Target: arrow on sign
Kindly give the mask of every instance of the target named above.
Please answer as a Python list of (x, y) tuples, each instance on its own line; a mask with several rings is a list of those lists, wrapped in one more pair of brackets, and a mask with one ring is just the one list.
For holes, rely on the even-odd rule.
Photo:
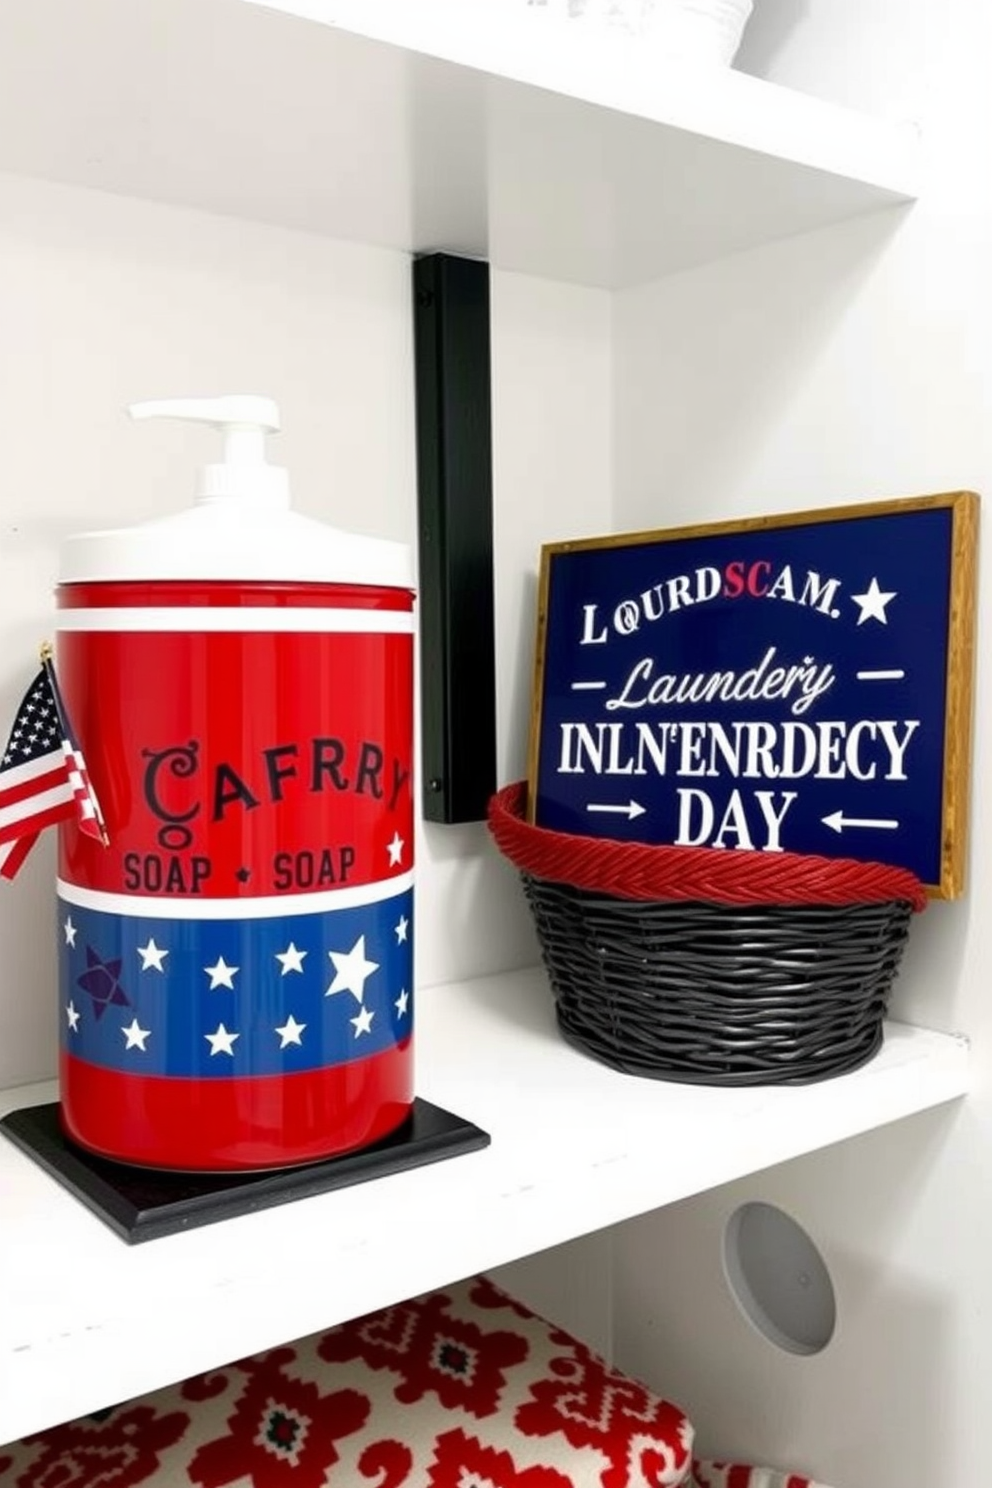
[(899, 825), (898, 820), (888, 819), (861, 819), (845, 817), (841, 809), (821, 819), (823, 823), (839, 834), (846, 828), (851, 827), (885, 829), (896, 829)]
[(632, 798), (629, 803), (619, 805), (587, 803), (586, 807), (587, 811), (592, 812), (621, 814), (626, 815), (629, 821), (646, 813), (646, 809)]

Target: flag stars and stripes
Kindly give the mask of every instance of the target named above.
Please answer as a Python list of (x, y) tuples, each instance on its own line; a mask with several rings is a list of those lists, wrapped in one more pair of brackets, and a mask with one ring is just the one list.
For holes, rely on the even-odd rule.
[(403, 988), (394, 1003), (398, 1017), (402, 1018), (407, 1015), (409, 1003), (409, 993)]
[(286, 950), (275, 954), (275, 959), (281, 963), (282, 969), (281, 973), (283, 977), (292, 972), (303, 974), (303, 960), (308, 955), (308, 950), (299, 950), (291, 940)]
[(136, 1048), (143, 1052), (147, 1051), (145, 1041), (149, 1038), (151, 1030), (141, 1028), (135, 1016), (130, 1025), (120, 1028), (126, 1039), (125, 1049)]
[(77, 1031), (80, 1019), (80, 1012), (76, 1009), (72, 1000), (70, 1000), (65, 1009), (68, 1028), (71, 1033)]
[(393, 838), (387, 845), (387, 850), (389, 857), (389, 864), (391, 867), (400, 865), (405, 845), (405, 841), (400, 836), (398, 832), (395, 832)]
[(396, 936), (397, 944), (407, 942), (408, 935), (409, 921), (405, 916), (402, 916), (394, 928)]
[(221, 987), (234, 990), (234, 977), (241, 967), (226, 964), (223, 956), (219, 956), (216, 962), (211, 966), (204, 966), (204, 971), (210, 978), (209, 990), (214, 990)]
[(65, 938), (65, 944), (71, 947), (75, 947), (76, 941), (77, 929), (72, 920), (71, 916), (67, 916), (63, 926)]
[(302, 1034), (307, 1025), (296, 1021), (291, 1013), (287, 1019), (286, 1023), (275, 1028), (275, 1033), (280, 1036), (280, 1048), (285, 1050), (290, 1044), (302, 1046)]
[(356, 1040), (362, 1034), (370, 1034), (374, 1017), (374, 1012), (363, 1005), (358, 1015), (349, 1020), (352, 1025), (355, 1029), (355, 1036)]
[(73, 818), (81, 832), (106, 844), (106, 833), (85, 765), (62, 702), (48, 656), (21, 703), (0, 762), (0, 878), (13, 880), (43, 829)]
[(324, 996), (329, 996), (344, 991), (350, 992), (359, 1004), (363, 1004), (365, 983), (372, 974), (379, 969), (379, 964), (366, 958), (365, 936), (361, 935), (349, 952), (328, 951), (328, 955), (335, 969), (335, 976)]
[(240, 1037), (240, 1033), (228, 1031), (221, 1021), (213, 1034), (205, 1034), (204, 1038), (211, 1044), (211, 1057), (221, 1053), (229, 1055), (233, 1058), (234, 1052), (233, 1045)]
[(143, 946), (137, 946), (136, 950), (142, 961), (141, 971), (154, 970), (165, 974), (164, 959), (169, 953), (168, 949), (157, 946), (153, 937)]

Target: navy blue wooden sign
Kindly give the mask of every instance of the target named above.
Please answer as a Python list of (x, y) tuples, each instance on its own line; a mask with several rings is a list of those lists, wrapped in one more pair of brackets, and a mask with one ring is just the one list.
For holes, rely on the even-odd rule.
[(978, 498), (969, 492), (693, 528), (555, 544), (543, 549), (529, 800), (532, 821), (561, 831), (648, 842), (855, 857), (908, 867), (943, 898), (963, 889), (974, 629), (974, 575)]

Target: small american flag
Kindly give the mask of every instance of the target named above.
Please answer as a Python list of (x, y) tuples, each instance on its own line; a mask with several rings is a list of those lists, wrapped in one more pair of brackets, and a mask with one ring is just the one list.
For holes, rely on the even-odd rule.
[(48, 647), (43, 650), (41, 668), (22, 700), (0, 764), (0, 878), (13, 879), (43, 828), (74, 817), (82, 833), (108, 844), (104, 820), (86, 768), (84, 757), (71, 727), (57, 683)]

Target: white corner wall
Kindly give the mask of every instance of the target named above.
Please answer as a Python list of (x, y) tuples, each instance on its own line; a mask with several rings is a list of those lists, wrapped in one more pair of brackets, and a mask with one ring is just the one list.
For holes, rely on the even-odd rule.
[[(769, 0), (765, 58), (772, 76), (855, 103), (902, 108), (913, 93), (923, 130), (926, 170), (919, 204), (783, 243), (616, 297), (615, 311), (616, 525), (631, 529), (967, 487), (992, 498), (992, 181), (988, 166), (992, 100), (986, 81), (992, 34), (989, 8), (959, 0), (938, 7), (894, 0), (810, 0), (800, 10)], [(988, 1483), (987, 1423), (992, 1415), (992, 1271), (992, 1094), (990, 1090), (992, 903), (992, 796), (984, 767), (992, 728), (988, 682), (991, 542), (987, 509), (980, 553), (981, 590), (970, 879), (964, 900), (933, 904), (915, 926), (894, 998), (895, 1017), (969, 1033), (974, 1043), (975, 1090), (962, 1109), (929, 1114), (626, 1226), (614, 1235), (617, 1360), (682, 1398), (696, 1419), (705, 1451), (740, 1452), (812, 1471), (837, 1488), (893, 1488), (938, 1481), (979, 1488)], [(778, 1352), (741, 1317), (723, 1281), (720, 1251), (723, 1224), (737, 1204), (754, 1198), (780, 1204), (807, 1228), (825, 1256), (837, 1290), (839, 1329), (824, 1354), (806, 1359)], [(763, 44), (760, 29), (748, 45), (752, 62)], [(916, 56), (911, 83), (899, 66)]]
[[(410, 268), (407, 256), (14, 177), (0, 177), (0, 724), (5, 734), (51, 628), (59, 542), (70, 531), (134, 523), (178, 509), (190, 499), (196, 467), (215, 453), (210, 434), (176, 425), (131, 426), (122, 408), (133, 399), (184, 392), (265, 391), (279, 400), (285, 428), (272, 453), (290, 468), (296, 507), (335, 525), (412, 543), (416, 535)], [(500, 780), (521, 773), (534, 604), (530, 582), (540, 541), (572, 528), (598, 530), (608, 523), (610, 467), (609, 300), (605, 294), (497, 274), (493, 287)], [(518, 887), (480, 827), (421, 829), (418, 842), (417, 980), (420, 987), (527, 963), (537, 956)], [(52, 1074), (57, 1050), (54, 994), (53, 833), (47, 833), (13, 885), (0, 883), (0, 1088)]]
[[(909, 1488), (917, 1483), (982, 1488), (988, 1483), (986, 1425), (989, 1413), (988, 1289), (979, 1256), (988, 1256), (992, 1234), (988, 1202), (976, 1156), (989, 1150), (988, 1121), (965, 1103), (957, 1112), (929, 1113), (843, 1144), (624, 1226), (614, 1232), (614, 1312), (616, 1363), (677, 1399), (696, 1425), (699, 1450), (706, 1455), (773, 1463), (838, 1488)], [(776, 1205), (799, 1222), (817, 1245), (833, 1280), (837, 1309), (835, 1337), (821, 1353), (805, 1356), (784, 1351), (764, 1338), (738, 1308), (723, 1277), (723, 1229), (737, 1206), (755, 1200)], [(785, 1290), (798, 1294), (798, 1278), (785, 1276)]]

